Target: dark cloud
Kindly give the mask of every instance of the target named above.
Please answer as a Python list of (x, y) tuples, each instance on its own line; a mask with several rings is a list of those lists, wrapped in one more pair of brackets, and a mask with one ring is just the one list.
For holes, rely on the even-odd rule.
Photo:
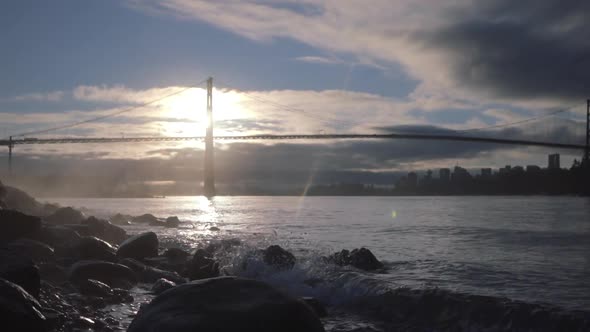
[(451, 73), (455, 82), (460, 85), (494, 93), (502, 97), (519, 98), (532, 98), (547, 97), (579, 100), (588, 98), (590, 86), (587, 75), (590, 71), (590, 25), (590, 1), (532, 0), (521, 1), (501, 0), (477, 2), (473, 7), (454, 14), (450, 24), (436, 31), (420, 32), (415, 35), (426, 47), (438, 52), (442, 51), (449, 55)]

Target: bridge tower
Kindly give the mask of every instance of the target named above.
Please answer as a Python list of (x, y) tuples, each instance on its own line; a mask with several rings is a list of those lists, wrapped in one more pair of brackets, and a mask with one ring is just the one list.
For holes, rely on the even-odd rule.
[(586, 132), (586, 138), (584, 155), (583, 160), (583, 164), (587, 166), (587, 167), (590, 166), (590, 114), (590, 99), (588, 99), (587, 102), (587, 111)]
[(204, 195), (208, 197), (215, 196), (214, 165), (214, 152), (213, 129), (212, 101), (213, 83), (213, 78), (209, 77), (207, 81), (207, 122), (205, 142), (204, 165)]

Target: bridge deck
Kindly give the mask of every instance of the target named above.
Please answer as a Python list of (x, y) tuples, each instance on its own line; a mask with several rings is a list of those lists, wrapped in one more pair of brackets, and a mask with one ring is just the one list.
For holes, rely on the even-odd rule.
[[(476, 137), (456, 135), (410, 134), (320, 134), (318, 135), (255, 135), (215, 136), (214, 139), (227, 141), (238, 140), (321, 140), (344, 139), (409, 139), (432, 140), (476, 142), (496, 144), (515, 145), (547, 147), (565, 149), (571, 149), (584, 150), (585, 145), (581, 144), (573, 144), (546, 142), (512, 139), (504, 139), (484, 137)], [(75, 138), (53, 138), (43, 139), (29, 138), (13, 140), (12, 145), (47, 144), (69, 144), (92, 143), (100, 144), (105, 143), (124, 143), (147, 142), (160, 142), (183, 141), (204, 140), (205, 136), (198, 136), (194, 137), (135, 137)], [(8, 146), (11, 142), (8, 140), (0, 140), (0, 146)]]

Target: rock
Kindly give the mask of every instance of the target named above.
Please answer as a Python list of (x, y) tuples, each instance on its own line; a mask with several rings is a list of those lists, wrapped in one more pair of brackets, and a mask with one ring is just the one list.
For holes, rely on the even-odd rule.
[(151, 289), (152, 293), (158, 295), (167, 290), (176, 287), (176, 284), (173, 282), (164, 278), (159, 278), (154, 284)]
[(61, 248), (70, 247), (76, 245), (80, 240), (80, 235), (75, 231), (66, 227), (61, 226), (43, 225), (39, 231), (35, 233), (30, 235), (29, 238), (42, 242), (49, 245), (54, 248)]
[(94, 320), (91, 319), (83, 316), (80, 316), (71, 322), (71, 326), (75, 328), (89, 329), (94, 328), (95, 324)]
[(213, 226), (214, 227), (210, 227), (209, 230), (210, 231), (219, 231), (221, 230), (217, 227)]
[(127, 239), (127, 234), (125, 230), (118, 226), (114, 225), (108, 221), (104, 220), (92, 216), (81, 222), (88, 226), (90, 234), (106, 241), (113, 244), (119, 244)]
[(107, 284), (112, 287), (127, 287), (130, 285), (137, 283), (137, 277), (134, 271), (126, 266), (109, 262), (101, 261), (80, 261), (71, 266), (68, 272), (68, 279), (73, 283), (77, 284), (85, 281), (88, 279), (93, 279)]
[(68, 278), (66, 270), (62, 267), (56, 264), (52, 263), (42, 263), (38, 265), (38, 266), (41, 279), (48, 281), (54, 284), (58, 285), (62, 284), (66, 282)]
[(326, 317), (327, 315), (327, 311), (325, 307), (320, 301), (315, 298), (311, 297), (303, 297), (302, 300), (311, 308), (312, 308), (315, 313), (318, 317)]
[(125, 215), (118, 213), (117, 214), (113, 216), (110, 218), (110, 222), (116, 225), (130, 225), (133, 217), (128, 215)]
[(71, 207), (63, 207), (58, 209), (52, 214), (44, 218), (45, 221), (49, 223), (54, 225), (75, 224), (79, 224), (86, 218), (83, 213)]
[(77, 285), (81, 294), (92, 296), (102, 297), (104, 298), (113, 296), (113, 291), (108, 285), (97, 280), (91, 279), (79, 281)]
[(0, 277), (18, 285), (35, 297), (39, 297), (40, 281), (40, 276), (38, 268), (31, 259), (17, 252), (8, 249), (0, 250)]
[(362, 270), (371, 271), (383, 268), (383, 264), (375, 257), (371, 251), (365, 248), (361, 248), (359, 249), (355, 249), (350, 252), (348, 250), (344, 250), (329, 257), (328, 260), (333, 262), (336, 264), (341, 266), (350, 265)]
[(127, 258), (141, 259), (145, 257), (153, 257), (158, 256), (158, 252), (159, 242), (157, 236), (154, 232), (146, 232), (134, 236), (124, 241), (120, 246), (117, 252), (117, 256)]
[(163, 255), (169, 259), (176, 260), (185, 259), (190, 255), (187, 252), (179, 248), (167, 248)]
[(46, 331), (46, 319), (41, 312), (41, 307), (38, 301), (34, 298), (21, 287), (7, 280), (0, 278), (0, 320), (3, 330), (22, 331)]
[(166, 219), (165, 224), (166, 227), (173, 228), (177, 227), (180, 225), (180, 221), (178, 217), (176, 216), (171, 216)]
[(3, 248), (20, 253), (32, 259), (37, 262), (41, 262), (50, 261), (55, 258), (54, 249), (48, 245), (41, 242), (29, 239), (19, 239), (8, 244)]
[(42, 215), (43, 205), (37, 201), (32, 197), (25, 192), (16, 188), (8, 186), (5, 186), (6, 194), (4, 201), (6, 208), (14, 210), (30, 215), (38, 216)]
[(151, 266), (146, 265), (134, 259), (127, 258), (120, 261), (120, 264), (124, 265), (128, 267), (134, 271), (138, 277), (139, 281), (149, 283), (155, 282), (159, 279), (164, 278), (173, 281), (177, 283), (184, 283), (187, 281), (177, 273), (169, 271), (162, 270)]
[(41, 222), (40, 218), (34, 216), (30, 216), (14, 210), (1, 209), (0, 212), (0, 244), (8, 242), (36, 232), (41, 228)]
[(166, 225), (165, 221), (158, 219), (155, 220), (149, 223), (150, 226), (162, 227), (166, 227)]
[(128, 332), (151, 331), (174, 331), (178, 332), (193, 331), (208, 331), (227, 332), (231, 331), (254, 332), (317, 332), (324, 331), (322, 324), (311, 309), (303, 302), (279, 291), (264, 282), (232, 277), (221, 277), (212, 279), (201, 280), (178, 286), (161, 294), (140, 310), (129, 327)]
[(263, 251), (263, 261), (267, 264), (276, 267), (280, 269), (289, 269), (293, 268), (296, 260), (294, 255), (277, 245), (272, 245)]
[(137, 223), (147, 223), (145, 224), (155, 223), (159, 222), (159, 219), (153, 215), (151, 214), (142, 214), (144, 215), (134, 217), (132, 218), (132, 222)]
[(0, 209), (6, 209), (7, 207), (5, 201), (6, 194), (6, 190), (2, 182), (0, 180)]
[(195, 252), (195, 254), (192, 259), (189, 263), (187, 269), (187, 275), (190, 280), (197, 280), (201, 279), (218, 277), (220, 274), (219, 268), (217, 262), (211, 258), (205, 250), (200, 249)]
[(72, 251), (79, 259), (86, 260), (97, 260), (114, 261), (116, 257), (116, 249), (107, 242), (95, 237), (91, 236), (82, 237), (76, 246), (72, 247)]

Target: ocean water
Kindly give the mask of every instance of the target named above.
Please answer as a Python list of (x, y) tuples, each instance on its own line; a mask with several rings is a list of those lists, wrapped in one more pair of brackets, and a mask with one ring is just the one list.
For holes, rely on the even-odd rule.
[[(332, 305), (392, 287), (428, 288), (436, 287), (463, 293), (498, 296), (529, 302), (550, 304), (568, 309), (590, 309), (590, 199), (574, 197), (216, 197), (210, 200), (203, 197), (167, 197), (147, 199), (45, 199), (66, 206), (82, 207), (87, 214), (107, 217), (117, 213), (136, 215), (151, 213), (158, 217), (178, 216), (183, 223), (180, 229), (130, 225), (128, 232), (133, 233), (150, 229), (158, 232), (163, 246), (178, 246), (188, 249), (197, 247), (215, 239), (238, 238), (244, 245), (230, 255), (220, 258), (226, 271), (268, 281), (299, 295), (313, 295)], [(333, 282), (330, 287), (310, 289), (303, 281), (312, 278), (327, 278), (328, 270), (318, 258), (337, 250), (367, 247), (387, 266), (387, 273), (366, 273), (350, 271), (331, 276)], [(278, 244), (294, 252), (298, 259), (297, 268), (286, 273), (267, 273), (262, 265), (250, 264), (250, 271), (237, 271), (247, 250), (264, 247), (270, 244)], [(211, 226), (219, 227), (220, 231), (210, 231)]]

